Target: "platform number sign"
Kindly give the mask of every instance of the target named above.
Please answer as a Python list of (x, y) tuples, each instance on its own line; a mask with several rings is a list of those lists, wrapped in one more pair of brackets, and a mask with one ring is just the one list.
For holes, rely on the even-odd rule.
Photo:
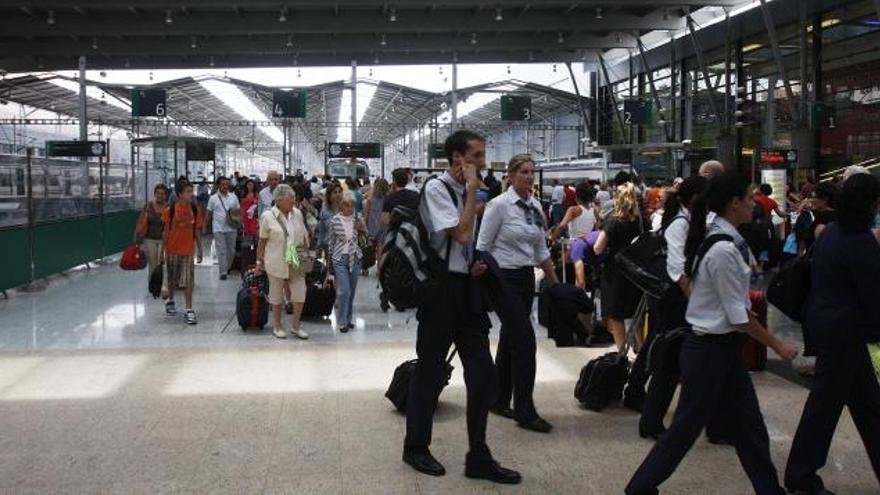
[(272, 113), (273, 117), (278, 118), (306, 118), (306, 91), (295, 91), (273, 90)]
[(165, 117), (167, 113), (166, 101), (167, 95), (166, 90), (162, 89), (131, 89), (130, 96), (132, 113), (132, 117)]
[(503, 95), (501, 98), (501, 119), (507, 121), (527, 121), (532, 119), (532, 113), (531, 98), (528, 96), (523, 96)]
[(648, 125), (651, 121), (652, 107), (651, 103), (643, 100), (625, 100), (624, 105), (623, 119), (625, 125)]

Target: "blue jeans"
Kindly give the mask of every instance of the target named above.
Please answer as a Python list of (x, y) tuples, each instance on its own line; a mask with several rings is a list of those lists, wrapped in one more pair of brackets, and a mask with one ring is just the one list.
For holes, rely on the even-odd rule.
[(333, 263), (335, 274), (337, 295), (336, 298), (336, 320), (337, 326), (342, 327), (350, 324), (352, 319), (353, 303), (356, 288), (360, 271), (360, 260), (349, 255), (343, 255), (341, 258), (333, 259)]
[(551, 207), (551, 224), (554, 226), (559, 224), (562, 220), (566, 212), (566, 208), (561, 204), (553, 204)]

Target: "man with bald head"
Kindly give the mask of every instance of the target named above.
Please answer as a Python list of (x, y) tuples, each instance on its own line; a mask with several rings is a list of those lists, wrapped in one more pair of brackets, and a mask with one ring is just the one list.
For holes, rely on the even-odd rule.
[(259, 213), (262, 214), (262, 212), (271, 209), (273, 205), (273, 192), (280, 182), (281, 178), (279, 172), (273, 170), (268, 172), (265, 183), (266, 187), (261, 190), (259, 194)]
[(710, 160), (705, 162), (700, 166), (698, 174), (703, 177), (710, 179), (723, 173), (724, 173), (725, 169), (724, 165), (720, 161), (714, 160)]

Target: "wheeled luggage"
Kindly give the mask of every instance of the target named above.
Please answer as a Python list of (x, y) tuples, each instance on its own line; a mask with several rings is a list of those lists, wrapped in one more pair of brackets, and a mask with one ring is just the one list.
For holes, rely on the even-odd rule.
[[(411, 380), (419, 360), (415, 359), (404, 362), (395, 369), (392, 380), (384, 396), (389, 399), (394, 405), (397, 410), (402, 413), (406, 413), (407, 401)], [(448, 384), (454, 369), (451, 363), (457, 351), (454, 347), (446, 362), (446, 379), (442, 385), (441, 390)]]
[(334, 283), (329, 278), (323, 264), (316, 261), (313, 266), (313, 270), (306, 275), (306, 298), (302, 314), (302, 318), (321, 318), (328, 317), (332, 312), (336, 298), (336, 292)]
[(268, 321), (269, 304), (264, 294), (262, 293), (258, 284), (251, 284), (250, 286), (241, 288), (237, 296), (236, 309), (236, 313), (240, 326), (243, 332), (249, 328), (258, 328), (262, 330)]
[[(743, 351), (747, 370), (752, 371), (764, 371), (767, 361), (767, 347), (749, 336), (746, 336), (746, 341)], [(750, 290), (749, 295), (752, 305), (752, 311), (761, 325), (767, 327), (767, 301), (764, 292), (760, 291)]]

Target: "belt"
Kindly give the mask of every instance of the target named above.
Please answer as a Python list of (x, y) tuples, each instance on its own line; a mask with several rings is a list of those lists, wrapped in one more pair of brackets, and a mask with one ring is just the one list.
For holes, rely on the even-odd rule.
[(706, 332), (706, 331), (695, 327), (692, 330), (694, 335), (701, 338), (723, 340), (729, 340), (734, 339), (744, 334), (738, 331), (733, 331), (721, 334), (713, 333)]

